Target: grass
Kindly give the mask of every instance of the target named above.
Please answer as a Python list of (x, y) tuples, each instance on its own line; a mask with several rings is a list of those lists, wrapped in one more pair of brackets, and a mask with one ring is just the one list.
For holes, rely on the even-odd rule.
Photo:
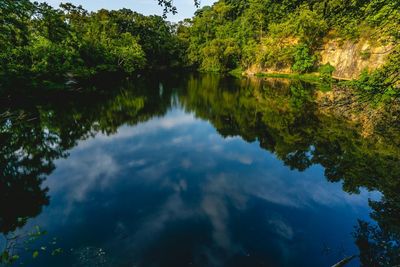
[[(256, 77), (263, 78), (280, 78), (297, 80), (301, 80), (308, 83), (312, 84), (317, 85), (320, 90), (325, 92), (331, 90), (331, 84), (324, 83), (321, 79), (321, 78), (318, 72), (312, 73), (303, 74), (293, 73), (270, 73), (260, 72), (255, 74)], [(239, 67), (230, 71), (229, 72), (230, 75), (237, 77), (243, 77), (243, 69)]]
[(282, 73), (256, 73), (255, 76), (257, 77), (276, 78), (280, 78), (297, 80), (301, 80), (308, 83), (312, 84), (317, 85), (320, 90), (323, 91), (328, 91), (331, 89), (331, 85), (326, 83), (322, 81), (318, 73), (312, 73), (302, 74), (292, 73), (288, 74)]
[(303, 80), (307, 82), (314, 83), (320, 83), (321, 81), (319, 76), (320, 75), (316, 73), (304, 74), (299, 74), (293, 73), (289, 74), (279, 73), (258, 73), (254, 76), (261, 77), (280, 78), (292, 79), (296, 79)]
[(230, 75), (237, 77), (242, 77), (243, 69), (239, 67), (230, 71), (229, 72)]

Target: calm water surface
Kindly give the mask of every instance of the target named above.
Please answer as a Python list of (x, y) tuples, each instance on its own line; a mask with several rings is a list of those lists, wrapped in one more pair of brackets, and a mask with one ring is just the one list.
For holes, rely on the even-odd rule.
[[(3, 121), (3, 136), (2, 163), (6, 170), (2, 181), (1, 230), (4, 234), (28, 232), (38, 226), (47, 232), (30, 245), (29, 251), (20, 255), (26, 266), (330, 266), (349, 256), (358, 255), (348, 266), (360, 266), (360, 260), (379, 258), (384, 264), (396, 261), (396, 232), (399, 222), (393, 212), (398, 191), (399, 159), (398, 149), (363, 137), (352, 127), (319, 113), (311, 100), (312, 86), (297, 82), (282, 80), (253, 80), (193, 75), (161, 75), (107, 87), (100, 96), (87, 93), (73, 93), (38, 99), (34, 97), (17, 101), (3, 102), (9, 113)], [(392, 242), (393, 247), (370, 246), (380, 242)], [(32, 260), (31, 250), (40, 252)]]

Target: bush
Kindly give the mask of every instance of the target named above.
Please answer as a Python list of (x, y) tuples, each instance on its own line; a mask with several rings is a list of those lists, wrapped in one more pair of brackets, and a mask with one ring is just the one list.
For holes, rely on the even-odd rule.
[(315, 64), (316, 60), (316, 56), (311, 54), (310, 51), (309, 47), (305, 44), (301, 44), (296, 47), (296, 48), (294, 56), (294, 63), (292, 67), (292, 70), (297, 72), (302, 73), (308, 72), (312, 70)]
[(371, 98), (374, 98), (376, 102), (382, 102), (400, 98), (400, 65), (398, 64), (400, 61), (400, 47), (397, 48), (389, 57), (385, 65), (382, 67), (370, 73), (365, 69), (358, 80), (350, 82), (350, 86), (351, 85), (359, 90), (363, 94)]
[(320, 65), (319, 71), (320, 77), (322, 82), (326, 84), (331, 84), (333, 80), (332, 77), (333, 73), (335, 70), (335, 68), (329, 63), (326, 64), (321, 66)]

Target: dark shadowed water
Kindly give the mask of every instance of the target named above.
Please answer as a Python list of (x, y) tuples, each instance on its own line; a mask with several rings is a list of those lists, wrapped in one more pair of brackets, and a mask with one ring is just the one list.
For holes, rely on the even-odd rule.
[(101, 93), (69, 92), (2, 100), (1, 161), (3, 172), (0, 183), (0, 231), (8, 237), (19, 236), (12, 253), (21, 256), (16, 265), (22, 262), (28, 266), (330, 266), (349, 256), (358, 255), (348, 266), (391, 266), (398, 262), (399, 232), (399, 148), (384, 140), (372, 137), (364, 138), (355, 127), (321, 114), (312, 100), (313, 86), (298, 81), (225, 78), (209, 75), (171, 74), (140, 78), (136, 81), (103, 86)]

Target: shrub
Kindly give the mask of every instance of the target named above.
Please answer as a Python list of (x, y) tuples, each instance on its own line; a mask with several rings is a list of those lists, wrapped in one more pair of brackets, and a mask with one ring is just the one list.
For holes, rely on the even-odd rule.
[(308, 72), (312, 70), (316, 61), (316, 56), (311, 54), (310, 51), (309, 47), (305, 44), (301, 44), (296, 47), (296, 48), (294, 56), (294, 63), (292, 67), (292, 70), (297, 72), (302, 73)]
[(335, 70), (335, 68), (329, 63), (326, 64), (321, 66), (320, 65), (319, 71), (320, 77), (323, 83), (330, 84), (332, 83), (333, 79), (332, 80), (332, 75)]

